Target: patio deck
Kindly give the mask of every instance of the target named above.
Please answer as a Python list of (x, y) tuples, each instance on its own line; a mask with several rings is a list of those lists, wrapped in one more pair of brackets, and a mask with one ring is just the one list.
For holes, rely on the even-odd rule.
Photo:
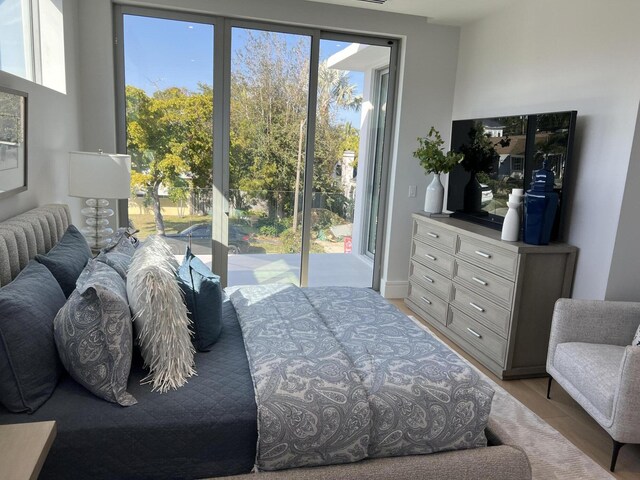
[[(239, 255), (230, 255), (228, 261), (228, 286), (265, 284), (270, 283), (298, 283), (300, 268), (300, 254), (241, 254)], [(373, 271), (373, 262), (367, 258), (359, 255), (339, 253), (324, 253), (322, 254), (310, 254), (309, 265), (308, 286), (336, 286), (371, 287)], [(207, 265), (211, 267), (211, 255), (198, 255)]]

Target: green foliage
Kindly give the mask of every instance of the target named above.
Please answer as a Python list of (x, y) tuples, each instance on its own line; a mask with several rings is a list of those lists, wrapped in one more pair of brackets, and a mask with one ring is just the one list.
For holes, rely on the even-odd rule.
[(417, 150), (413, 152), (413, 156), (419, 160), (426, 173), (448, 173), (461, 161), (463, 156), (461, 154), (450, 151), (445, 154), (442, 148), (444, 143), (439, 132), (432, 126), (429, 131), (426, 137), (418, 137), (419, 146)]
[(159, 206), (159, 190), (161, 186), (168, 188), (170, 197), (174, 199), (185, 199), (189, 190), (195, 188), (212, 188), (212, 175), (211, 177), (213, 142), (212, 132), (213, 94), (211, 86), (201, 85), (196, 92), (174, 87), (156, 91), (151, 96), (141, 89), (131, 86), (126, 86), (127, 150), (132, 158), (132, 169), (131, 182), (132, 190), (145, 192), (145, 204), (153, 203), (156, 211), (156, 224), (159, 231), (164, 231), (162, 215)]
[[(461, 163), (464, 169), (469, 172), (482, 172), (491, 173), (496, 166), (499, 160), (499, 155), (495, 149), (495, 146), (490, 137), (482, 132), (480, 128), (472, 127), (468, 134), (470, 141), (459, 149), (464, 156)], [(498, 144), (504, 147), (509, 145), (510, 141), (508, 137), (499, 139)]]
[(285, 221), (280, 221), (274, 218), (263, 217), (256, 224), (258, 231), (261, 235), (268, 236), (277, 237), (288, 228), (291, 226), (284, 222)]
[[(309, 77), (309, 47), (306, 38), (293, 43), (280, 34), (259, 32), (250, 34), (242, 49), (236, 50), (231, 75), (231, 96), (229, 182), (230, 200), (235, 209), (249, 210), (258, 204), (267, 204), (269, 217), (283, 220), (292, 217), (298, 165), (298, 147), (300, 140), (305, 147)], [(160, 188), (167, 189), (172, 201), (193, 201), (193, 190), (212, 188), (213, 116), (213, 91), (210, 85), (201, 84), (195, 91), (172, 87), (150, 93), (133, 86), (126, 86), (127, 148), (132, 157), (132, 191), (145, 193), (145, 204), (154, 206), (157, 232), (165, 231), (160, 205)], [(328, 197), (343, 193), (333, 174), (334, 168), (346, 149), (357, 151), (359, 135), (355, 128), (340, 123), (338, 116), (341, 108), (359, 109), (362, 99), (357, 96), (346, 72), (328, 68), (324, 62), (319, 67), (313, 190)], [(280, 233), (292, 224), (261, 225)], [(304, 177), (304, 160), (299, 181), (300, 192)], [(336, 205), (336, 209), (347, 210), (342, 206)], [(199, 208), (207, 202), (197, 202)]]
[[(250, 33), (242, 49), (235, 53), (231, 78), (231, 107), (230, 188), (236, 208), (243, 208), (252, 202), (266, 201), (270, 217), (284, 218), (293, 215), (294, 198), (299, 144), (302, 132), (303, 148), (306, 142), (306, 134), (309, 64), (308, 42), (302, 39), (295, 43), (288, 42), (284, 36), (268, 32)], [(337, 121), (338, 107), (358, 108), (362, 99), (354, 95), (355, 86), (350, 83), (346, 72), (330, 69), (323, 63), (319, 67), (318, 98), (314, 163), (314, 191), (325, 193), (337, 193), (342, 190), (332, 175), (335, 164), (342, 158), (345, 140), (350, 135)], [(301, 171), (300, 182), (305, 177)]]

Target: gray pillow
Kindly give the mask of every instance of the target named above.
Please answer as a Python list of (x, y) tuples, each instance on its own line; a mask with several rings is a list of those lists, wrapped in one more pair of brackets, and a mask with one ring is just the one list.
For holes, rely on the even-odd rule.
[(76, 281), (87, 263), (88, 259), (92, 258), (92, 253), (84, 236), (78, 230), (75, 226), (69, 225), (65, 233), (57, 244), (45, 255), (37, 254), (35, 260), (44, 265), (49, 269), (60, 285), (67, 299), (76, 287)]
[(126, 278), (127, 272), (133, 255), (135, 252), (135, 248), (127, 236), (122, 234), (115, 242), (101, 250), (101, 251), (95, 259), (108, 265), (118, 272), (124, 280)]
[(126, 294), (126, 286), (122, 277), (110, 266), (92, 259), (88, 263), (78, 280), (78, 287), (71, 295), (54, 320), (54, 335), (60, 358), (66, 369), (74, 379), (95, 395), (108, 401), (124, 406), (134, 405), (138, 401), (126, 391), (132, 358), (132, 322)]
[(59, 361), (54, 338), (53, 321), (58, 311), (65, 303), (65, 297), (58, 283), (49, 270), (35, 261), (31, 261), (15, 279), (0, 290), (0, 401), (9, 411), (33, 413), (51, 396), (63, 371)]

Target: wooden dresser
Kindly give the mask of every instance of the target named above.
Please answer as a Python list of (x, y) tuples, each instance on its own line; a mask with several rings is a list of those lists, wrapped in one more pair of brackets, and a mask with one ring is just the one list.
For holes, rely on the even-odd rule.
[(409, 284), (409, 296), (404, 300), (407, 306), (437, 330), (455, 342), (500, 378), (518, 378), (544, 375), (550, 328), (554, 304), (558, 298), (570, 296), (577, 249), (567, 244), (557, 243), (544, 246), (529, 245), (521, 242), (503, 242), (499, 231), (453, 218), (431, 218), (414, 213)]

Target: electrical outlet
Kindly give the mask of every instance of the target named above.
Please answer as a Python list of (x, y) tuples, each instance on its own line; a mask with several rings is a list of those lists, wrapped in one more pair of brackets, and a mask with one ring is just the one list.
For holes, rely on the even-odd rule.
[(417, 187), (416, 185), (411, 185), (409, 186), (409, 190), (408, 197), (410, 198), (414, 198), (416, 197)]

